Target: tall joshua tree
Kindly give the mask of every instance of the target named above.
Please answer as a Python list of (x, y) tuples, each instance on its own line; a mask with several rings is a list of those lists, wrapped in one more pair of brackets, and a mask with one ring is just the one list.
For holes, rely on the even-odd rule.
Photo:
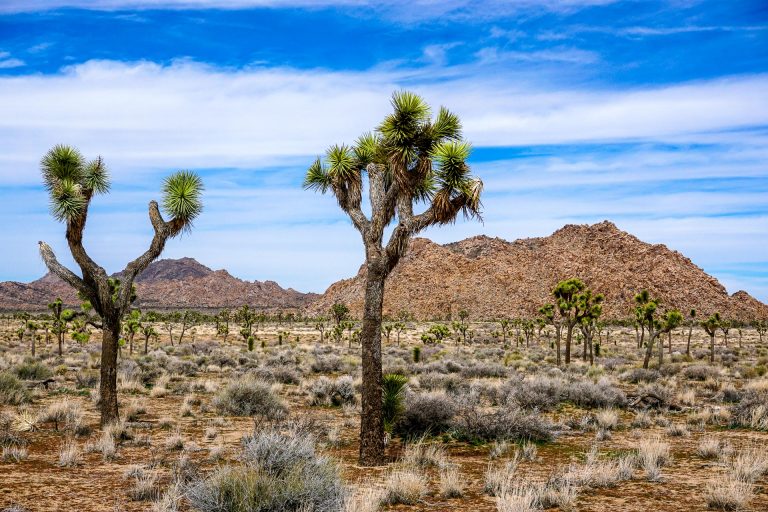
[(674, 309), (666, 312), (663, 316), (659, 317), (659, 301), (648, 296), (646, 291), (647, 300), (643, 300), (642, 304), (638, 305), (636, 310), (638, 318), (648, 335), (646, 346), (646, 350), (643, 364), (643, 368), (648, 368), (655, 340), (660, 339), (659, 354), (659, 366), (661, 366), (663, 359), (663, 347), (660, 336), (679, 326), (683, 321), (683, 316), (678, 310)]
[(555, 299), (555, 305), (563, 321), (566, 331), (565, 364), (570, 364), (572, 338), (574, 327), (580, 323), (579, 312), (577, 307), (580, 299), (580, 294), (585, 290), (586, 286), (584, 282), (577, 278), (571, 278), (558, 283), (552, 292)]
[(555, 335), (556, 341), (555, 345), (556, 351), (556, 360), (558, 368), (561, 364), (561, 345), (562, 321), (562, 317), (558, 318), (556, 314), (557, 312), (554, 305), (549, 303), (541, 307), (538, 311), (545, 322), (552, 324), (555, 330)]
[[(384, 433), (382, 415), (381, 329), (385, 281), (407, 250), (411, 238), (427, 227), (452, 223), (460, 212), (467, 217), (479, 218), (482, 182), (471, 175), (466, 161), (470, 152), (470, 145), (462, 140), (460, 119), (442, 106), (433, 120), (430, 108), (422, 98), (415, 94), (403, 91), (394, 93), (391, 102), (394, 111), (384, 119), (374, 132), (362, 135), (353, 146), (335, 145), (327, 150), (325, 161), (318, 158), (307, 171), (304, 187), (324, 193), (330, 190), (363, 238), (366, 261), (365, 302), (361, 335), (363, 376), (360, 463), (368, 466), (384, 463)], [(363, 191), (363, 174), (367, 174), (371, 215), (367, 216), (361, 207)], [(388, 240), (384, 243), (384, 229), (391, 224), (395, 224)], [(426, 205), (420, 214), (413, 211), (419, 203)]]
[(710, 338), (710, 363), (714, 363), (715, 359), (715, 337), (718, 329), (721, 327), (722, 319), (718, 311), (710, 316), (700, 324)]
[(91, 201), (94, 196), (108, 192), (110, 185), (108, 171), (101, 157), (87, 162), (78, 150), (70, 146), (56, 145), (41, 160), (42, 175), (49, 194), (52, 216), (66, 224), (66, 239), (71, 253), (81, 272), (81, 277), (59, 263), (51, 248), (44, 242), (39, 242), (40, 253), (48, 269), (80, 292), (102, 319), (102, 334), (100, 395), (101, 425), (108, 424), (118, 419), (116, 379), (117, 354), (123, 316), (129, 311), (134, 278), (161, 254), (167, 240), (191, 228), (192, 222), (202, 210), (201, 194), (202, 182), (196, 174), (185, 171), (176, 172), (165, 179), (163, 186), (163, 209), (172, 219), (165, 221), (155, 200), (149, 203), (149, 217), (154, 233), (150, 246), (144, 253), (129, 263), (121, 273), (121, 280), (110, 278), (105, 270), (90, 257), (83, 245), (83, 234)]
[(692, 308), (689, 312), (688, 319), (689, 317), (689, 328), (687, 338), (686, 351), (686, 355), (690, 357), (690, 348), (692, 333), (694, 327), (696, 322), (697, 310)]
[(595, 332), (597, 328), (597, 322), (602, 313), (602, 306), (604, 299), (604, 294), (593, 294), (590, 289), (585, 289), (582, 293), (577, 296), (576, 311), (575, 315), (579, 323), (580, 329), (584, 337), (584, 343), (582, 360), (586, 361), (588, 355), (591, 365), (594, 364), (594, 353), (593, 340)]

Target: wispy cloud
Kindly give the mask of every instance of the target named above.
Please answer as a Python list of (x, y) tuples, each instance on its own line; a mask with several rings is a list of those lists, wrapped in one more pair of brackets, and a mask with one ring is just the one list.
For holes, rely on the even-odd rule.
[(23, 60), (17, 58), (13, 58), (9, 52), (4, 51), (0, 51), (0, 69), (8, 69), (20, 67), (24, 66), (25, 64)]

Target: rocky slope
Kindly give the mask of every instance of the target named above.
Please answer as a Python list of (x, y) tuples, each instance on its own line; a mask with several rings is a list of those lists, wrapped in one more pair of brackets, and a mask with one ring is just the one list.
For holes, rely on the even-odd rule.
[[(730, 318), (748, 320), (758, 317), (768, 318), (768, 307), (741, 290), (730, 297), (722, 285), (683, 255), (664, 246), (647, 244), (606, 221), (593, 225), (567, 225), (548, 237), (525, 239), (510, 242), (497, 238), (479, 236), (446, 245), (438, 245), (426, 239), (416, 239), (387, 282), (385, 297), (385, 314), (394, 315), (405, 309), (420, 319), (448, 318), (462, 309), (468, 310), (473, 318), (518, 317), (534, 315), (539, 307), (550, 300), (550, 291), (559, 280), (578, 276), (593, 289), (606, 295), (604, 315), (611, 318), (625, 318), (631, 314), (633, 295), (645, 287), (655, 297), (660, 297), (666, 306), (679, 308), (687, 313), (690, 308), (696, 308), (700, 316), (718, 311)], [(355, 316), (361, 316), (364, 291), (363, 284), (365, 270), (362, 266), (356, 276), (333, 284), (309, 309), (311, 313), (326, 312), (336, 300), (348, 304)]]
[[(300, 309), (316, 298), (317, 294), (306, 294), (290, 289), (284, 289), (273, 281), (244, 281), (234, 277), (224, 270), (214, 271), (191, 258), (160, 260), (152, 263), (135, 281), (138, 297), (135, 305), (140, 308), (157, 310), (170, 309), (205, 309), (236, 308), (246, 304), (264, 310), (283, 310)], [(73, 306), (79, 304), (74, 290), (55, 276), (49, 274), (29, 284), (10, 282), (0, 283), (0, 311), (38, 311), (46, 309), (46, 304), (59, 296), (67, 304)]]

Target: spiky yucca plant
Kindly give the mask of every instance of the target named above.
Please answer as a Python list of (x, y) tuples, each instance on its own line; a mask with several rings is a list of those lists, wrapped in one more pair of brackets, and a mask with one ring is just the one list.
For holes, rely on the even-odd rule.
[(405, 399), (405, 391), (408, 380), (406, 376), (395, 373), (384, 374), (382, 381), (383, 422), (385, 431), (391, 433), (394, 426), (402, 415), (405, 409), (404, 401)]
[[(325, 159), (318, 158), (308, 169), (304, 183), (305, 188), (325, 193), (330, 191), (362, 236), (366, 255), (366, 281), (365, 302), (361, 335), (363, 376), (360, 463), (364, 465), (380, 465), (384, 459), (384, 435), (382, 413), (381, 326), (385, 280), (406, 252), (410, 239), (417, 233), (430, 226), (452, 223), (460, 212), (466, 217), (480, 218), (482, 182), (471, 175), (467, 161), (471, 146), (462, 139), (459, 117), (442, 107), (433, 120), (429, 105), (420, 97), (410, 92), (401, 91), (394, 94), (391, 101), (393, 110), (372, 133), (363, 134), (352, 146), (334, 145), (327, 150)], [(364, 173), (367, 177), (371, 213), (368, 217), (361, 207)], [(384, 229), (390, 225), (395, 225), (388, 240), (384, 244)], [(414, 211), (418, 205), (425, 205), (421, 214)]]
[(201, 179), (195, 174), (187, 171), (176, 172), (165, 179), (163, 187), (163, 207), (170, 220), (164, 220), (156, 201), (149, 202), (149, 217), (154, 233), (150, 246), (145, 252), (126, 266), (119, 281), (109, 277), (105, 270), (90, 257), (83, 245), (83, 234), (91, 201), (95, 195), (108, 193), (110, 186), (109, 173), (101, 157), (88, 162), (77, 149), (67, 145), (57, 145), (45, 154), (40, 164), (45, 186), (49, 194), (51, 213), (58, 220), (66, 224), (66, 237), (70, 251), (81, 272), (81, 277), (59, 263), (51, 248), (44, 242), (39, 242), (40, 253), (49, 270), (75, 288), (101, 318), (102, 338), (100, 397), (101, 423), (105, 425), (118, 419), (117, 391), (116, 386), (118, 345), (120, 337), (122, 317), (127, 313), (134, 298), (133, 282), (137, 275), (161, 254), (167, 240), (189, 229), (202, 209), (201, 195), (203, 188)]

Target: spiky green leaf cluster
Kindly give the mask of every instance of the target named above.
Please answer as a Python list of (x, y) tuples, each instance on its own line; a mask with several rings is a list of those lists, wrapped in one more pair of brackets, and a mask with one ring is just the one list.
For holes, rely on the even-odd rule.
[(81, 153), (74, 147), (63, 145), (56, 145), (44, 155), (41, 161), (41, 169), (45, 186), (49, 194), (51, 212), (56, 219), (62, 221), (70, 221), (83, 214), (92, 196), (96, 194), (106, 193), (109, 189), (109, 177), (108, 172), (100, 157), (93, 161), (87, 162)]
[(202, 212), (203, 206), (202, 200), (203, 184), (201, 178), (195, 173), (188, 171), (178, 171), (164, 179), (162, 189), (163, 197), (162, 202), (163, 208), (167, 215), (178, 221), (182, 222), (186, 229), (190, 227), (193, 220)]

